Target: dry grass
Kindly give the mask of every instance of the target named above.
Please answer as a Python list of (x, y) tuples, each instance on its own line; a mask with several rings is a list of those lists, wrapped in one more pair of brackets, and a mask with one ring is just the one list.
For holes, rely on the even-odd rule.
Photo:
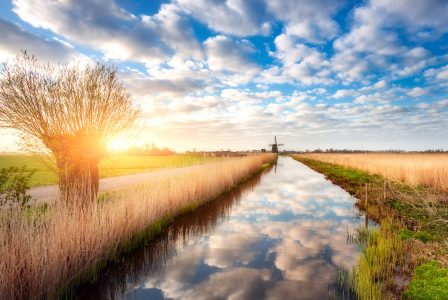
[(400, 181), (413, 186), (420, 186), (430, 187), (443, 192), (448, 192), (448, 154), (413, 154), (409, 153), (393, 154), (389, 153), (375, 154), (371, 153), (365, 154), (341, 154), (319, 153), (314, 153), (310, 154), (304, 154), (300, 156), (353, 168), (362, 169), (374, 174), (378, 174), (390, 180)]
[(57, 296), (56, 292), (62, 290), (82, 274), (96, 266), (101, 262), (115, 255), (118, 248), (159, 220), (177, 214), (185, 208), (198, 205), (217, 196), (260, 169), (262, 165), (275, 159), (274, 155), (266, 154), (199, 166), (190, 172), (148, 182), (135, 188), (131, 192), (114, 194), (111, 199), (87, 207), (80, 205), (67, 206), (60, 203), (50, 207), (48, 211), (40, 214), (34, 213), (22, 215), (18, 212), (2, 213), (0, 217), (0, 295), (6, 299), (50, 298)]

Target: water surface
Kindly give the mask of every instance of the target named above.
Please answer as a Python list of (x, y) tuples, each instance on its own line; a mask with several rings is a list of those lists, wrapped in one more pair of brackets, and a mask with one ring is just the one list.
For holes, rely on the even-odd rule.
[(115, 298), (133, 299), (327, 299), (337, 294), (337, 274), (340, 269), (349, 270), (356, 262), (359, 255), (358, 249), (347, 241), (347, 232), (352, 232), (363, 222), (353, 205), (354, 199), (347, 193), (304, 165), (288, 157), (279, 157), (277, 167), (254, 179), (220, 199), (209, 203), (196, 211), (181, 217), (163, 234), (144, 248), (139, 249), (108, 270), (101, 277), (97, 284), (86, 289), (77, 296), (83, 299)]

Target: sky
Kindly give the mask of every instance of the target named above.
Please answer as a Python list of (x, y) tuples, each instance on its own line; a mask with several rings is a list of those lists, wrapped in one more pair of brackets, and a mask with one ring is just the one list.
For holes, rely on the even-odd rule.
[[(376, 150), (396, 149), (415, 150), (448, 148), (448, 0), (372, 0), (368, 1), (302, 0), (181, 0), (165, 1), (137, 0), (0, 0), (0, 62), (16, 57), (22, 48), (51, 63), (84, 60), (116, 65), (133, 102), (143, 110), (132, 138), (122, 139), (121, 143), (152, 144), (174, 148), (178, 151), (197, 149), (210, 150), (228, 149), (239, 150), (268, 148), (275, 135), (285, 145), (283, 149), (303, 150), (321, 148)], [(11, 151), (19, 149), (17, 135), (9, 130), (0, 129), (0, 150)]]

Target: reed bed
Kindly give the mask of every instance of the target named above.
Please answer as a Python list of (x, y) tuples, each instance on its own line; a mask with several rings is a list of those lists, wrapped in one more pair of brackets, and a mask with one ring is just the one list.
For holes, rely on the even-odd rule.
[(352, 241), (358, 245), (363, 252), (358, 263), (349, 275), (349, 285), (352, 290), (360, 300), (373, 300), (392, 299), (397, 298), (383, 287), (390, 287), (395, 285), (395, 273), (402, 268), (405, 262), (405, 252), (409, 251), (409, 245), (395, 234), (392, 220), (385, 220), (381, 223), (380, 228), (359, 228), (359, 234)]
[(43, 212), (32, 211), (25, 214), (18, 211), (3, 211), (0, 215), (0, 294), (5, 299), (54, 298), (68, 288), (82, 282), (82, 277), (100, 267), (106, 260), (116, 257), (127, 243), (161, 220), (175, 216), (187, 208), (194, 207), (216, 197), (258, 171), (265, 164), (274, 161), (275, 155), (267, 154), (202, 165), (184, 173), (175, 172), (170, 176), (150, 181), (135, 187), (126, 192), (116, 193), (105, 200), (88, 205), (83, 204), (82, 195), (78, 195), (78, 199), (72, 199), (71, 204), (67, 205), (58, 201)]
[(322, 153), (311, 153), (298, 155), (303, 157), (353, 168), (362, 169), (374, 174), (378, 174), (390, 180), (400, 181), (413, 186), (423, 186), (433, 188), (444, 193), (448, 192), (448, 154), (387, 153), (376, 154), (372, 153), (362, 154), (344, 154)]

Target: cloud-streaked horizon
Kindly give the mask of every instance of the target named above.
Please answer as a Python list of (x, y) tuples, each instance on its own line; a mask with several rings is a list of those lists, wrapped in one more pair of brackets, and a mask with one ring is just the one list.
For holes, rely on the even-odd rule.
[[(0, 5), (0, 62), (15, 57), (22, 48), (35, 54), (44, 61), (63, 62), (70, 60), (89, 59), (117, 65), (133, 99), (143, 110), (139, 125), (138, 142), (174, 147), (178, 150), (205, 149), (231, 149), (238, 150), (266, 148), (276, 134), (288, 149), (342, 148), (355, 149), (396, 149), (419, 150), (448, 147), (448, 2), (441, 0), (372, 0), (368, 1), (294, 0), (229, 0), (225, 1), (197, 0), (150, 1), (138, 2), (123, 0), (65, 1), (1, 0)], [(13, 150), (17, 148), (16, 141), (9, 132), (1, 130), (0, 150)]]

